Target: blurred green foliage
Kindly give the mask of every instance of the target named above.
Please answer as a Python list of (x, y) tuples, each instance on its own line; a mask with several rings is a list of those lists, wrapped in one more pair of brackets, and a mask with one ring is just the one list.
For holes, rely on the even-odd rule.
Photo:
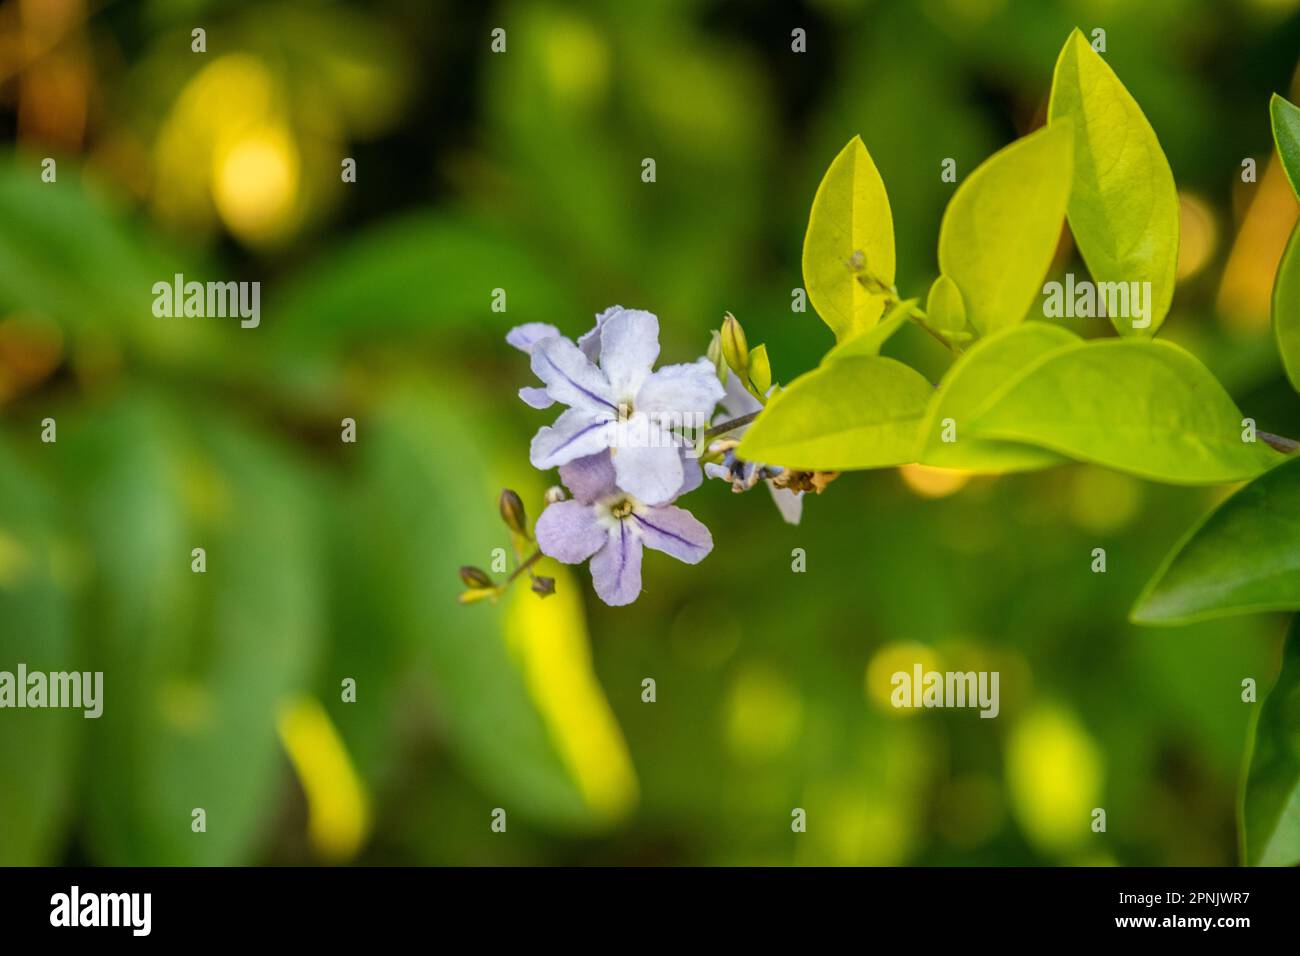
[[(1271, 150), (1268, 94), (1291, 89), (1300, 23), (1293, 3), (1044, 4), (1023, 0), (753, 4), (707, 0), (650, 4), (216, 2), (121, 4), (55, 24), (5, 21), (53, 40), (4, 82), (3, 127), (14, 144), (0, 175), (0, 666), (105, 671), (105, 714), (0, 711), (0, 863), (223, 863), (352, 860), (371, 863), (1224, 864), (1236, 861), (1234, 805), (1252, 707), (1239, 697), (1243, 677), (1268, 687), (1278, 666), (1282, 619), (1271, 615), (1144, 631), (1125, 615), (1170, 546), (1223, 492), (1153, 485), (1081, 465), (992, 480), (910, 469), (842, 477), (788, 528), (762, 494), (737, 499), (715, 482), (691, 499), (718, 544), (696, 569), (652, 557), (636, 610), (600, 606), (580, 568), (544, 603), (522, 589), (500, 605), (457, 606), (457, 568), (510, 546), (494, 507), (500, 487), (517, 488), (535, 518), (549, 479), (527, 468), (527, 440), (543, 420), (514, 397), (529, 372), (501, 334), (522, 321), (549, 321), (576, 335), (613, 302), (658, 313), (670, 362), (701, 355), (725, 308), (740, 316), (784, 382), (816, 364), (833, 338), (812, 312), (791, 312), (808, 212), (821, 173), (853, 134), (863, 135), (891, 193), (901, 289), (925, 289), (936, 273), (934, 236), (953, 187), (938, 178), (946, 156), (962, 173), (1043, 119), (1054, 58), (1071, 27), (1106, 27), (1109, 59), (1158, 131), (1180, 189), (1203, 207), (1202, 261), (1182, 278), (1163, 334), (1192, 347), (1263, 430), (1296, 436), (1300, 421), (1266, 325), (1271, 246), (1234, 260)], [(1002, 672), (1002, 714), (899, 712), (888, 706), (888, 674), (917, 660)], [(263, 282), (262, 324), (152, 316), (150, 286), (178, 271), (190, 278)], [(283, 708), (305, 695), (324, 704), (328, 729), (286, 745)], [(938, 345), (906, 325), (883, 350), (924, 370), (943, 364)], [(364, 814), (361, 839), (330, 848), (308, 837), (340, 813)], [(41, 97), (41, 70), (72, 63), (83, 97)], [(359, 779), (367, 807), (339, 809), (342, 774)], [(1235, 292), (1263, 282), (1264, 321)], [(1238, 181), (1246, 156), (1260, 160), (1259, 184)], [(1091, 807), (1107, 808), (1108, 833), (1088, 831)], [(790, 833), (793, 807), (808, 810), (808, 833)], [(357, 158), (357, 183), (339, 182), (339, 162)], [(57, 183), (41, 182), (43, 156), (58, 157)], [(807, 29), (808, 54), (791, 53), (792, 28)], [(190, 52), (193, 26), (207, 29), (207, 53)], [(489, 830), (494, 807), (508, 811), (507, 835)], [(58, 420), (58, 443), (39, 441), (44, 418)], [(342, 418), (357, 420), (357, 443), (339, 441)], [(1088, 570), (1095, 547), (1107, 549), (1107, 574)], [(507, 53), (489, 52), (495, 26), (507, 29)], [(190, 572), (193, 547), (206, 548), (207, 572)], [(807, 551), (807, 573), (791, 573), (791, 549)], [(194, 807), (207, 809), (207, 833), (190, 831)], [(492, 289), (507, 290), (507, 312), (491, 311)], [(641, 182), (642, 158), (656, 159), (656, 182)], [(657, 681), (657, 702), (642, 703), (643, 678)]]

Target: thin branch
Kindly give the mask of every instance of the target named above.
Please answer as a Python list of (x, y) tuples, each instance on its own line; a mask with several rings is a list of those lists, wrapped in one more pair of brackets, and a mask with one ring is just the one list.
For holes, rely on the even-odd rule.
[(1285, 454), (1291, 454), (1300, 449), (1300, 443), (1292, 439), (1261, 431), (1257, 431), (1257, 436), (1276, 450)]
[(706, 441), (752, 423), (761, 413), (761, 411), (748, 414), (707, 429), (704, 436)]
[(539, 549), (535, 551), (512, 572), (503, 583), (501, 587), (503, 588), (509, 585), (539, 560), (544, 556)]

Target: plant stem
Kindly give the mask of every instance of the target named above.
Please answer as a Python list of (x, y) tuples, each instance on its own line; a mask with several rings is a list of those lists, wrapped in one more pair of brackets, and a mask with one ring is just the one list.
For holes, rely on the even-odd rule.
[(1285, 454), (1291, 454), (1300, 449), (1300, 442), (1284, 437), (1261, 431), (1257, 431), (1257, 436), (1276, 450)]
[(528, 558), (521, 562), (518, 566), (507, 578), (500, 587), (503, 589), (509, 585), (523, 573), (544, 556), (538, 548)]
[(762, 412), (754, 412), (720, 424), (707, 429), (704, 436), (706, 441), (749, 424), (753, 422)]

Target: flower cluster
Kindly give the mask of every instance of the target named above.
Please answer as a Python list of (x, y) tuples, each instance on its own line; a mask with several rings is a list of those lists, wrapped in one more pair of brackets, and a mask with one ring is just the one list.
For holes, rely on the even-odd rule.
[[(539, 383), (519, 389), (520, 399), (536, 410), (565, 407), (552, 424), (542, 427), (531, 441), (530, 462), (541, 471), (557, 468), (565, 490), (553, 488), (530, 536), (522, 503), (512, 491), (503, 492), (502, 515), (515, 537), (517, 568), (500, 586), (478, 568), (462, 568), (465, 603), (497, 595), (525, 570), (533, 580), (533, 589), (544, 596), (553, 591), (554, 581), (532, 575), (531, 566), (542, 554), (568, 564), (588, 562), (596, 594), (612, 607), (633, 603), (640, 593), (643, 549), (649, 547), (689, 564), (699, 563), (714, 547), (710, 530), (675, 501), (701, 485), (705, 474), (727, 481), (738, 492), (766, 482), (785, 521), (798, 524), (804, 489), (822, 486), (779, 468), (737, 459), (738, 440), (773, 390), (764, 346), (750, 352), (739, 324), (729, 313), (720, 332), (715, 332), (708, 354), (689, 363), (655, 367), (660, 352), (658, 318), (649, 312), (615, 306), (597, 315), (594, 327), (573, 342), (548, 323), (529, 323), (510, 330), (506, 342), (527, 355)], [(535, 539), (538, 551), (525, 560), (520, 544)]]

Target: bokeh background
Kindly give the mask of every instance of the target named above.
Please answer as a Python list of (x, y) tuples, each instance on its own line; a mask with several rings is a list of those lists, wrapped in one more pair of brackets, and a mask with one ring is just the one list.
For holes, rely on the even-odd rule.
[[(1272, 154), (1267, 97), (1294, 89), (1300, 22), (1296, 0), (1038, 3), (1034, 0), (584, 3), (6, 0), (0, 13), (0, 669), (103, 670), (105, 712), (0, 711), (0, 864), (1230, 864), (1236, 862), (1235, 799), (1253, 705), (1240, 701), (1243, 677), (1267, 688), (1276, 673), (1283, 619), (1265, 615), (1178, 629), (1142, 630), (1125, 623), (1130, 602), (1184, 529), (1231, 489), (1169, 488), (1078, 465), (1003, 479), (910, 468), (844, 476), (787, 527), (762, 491), (741, 497), (712, 482), (688, 501), (716, 536), (713, 554), (697, 568), (651, 554), (639, 603), (613, 610), (595, 600), (584, 569), (555, 569), (559, 593), (543, 602), (522, 587), (498, 605), (459, 606), (457, 569), (510, 544), (494, 503), (501, 487), (518, 488), (534, 517), (551, 478), (528, 468), (527, 440), (545, 420), (514, 397), (530, 374), (501, 336), (513, 324), (547, 320), (576, 336), (614, 302), (659, 314), (667, 362), (701, 355), (724, 310), (735, 311), (785, 382), (814, 365), (833, 338), (813, 313), (791, 312), (808, 209), (822, 172), (851, 135), (862, 134), (885, 178), (896, 218), (900, 290), (921, 296), (934, 275), (938, 220), (954, 188), (938, 175), (947, 156), (964, 176), (987, 154), (1042, 122), (1055, 56), (1072, 26), (1107, 29), (1107, 58), (1143, 106), (1168, 153), (1183, 200), (1181, 283), (1163, 334), (1192, 348), (1265, 431), (1300, 434), (1300, 408), (1284, 382), (1267, 322), (1272, 273), (1298, 210)], [(1001, 715), (893, 710), (888, 676), (919, 661), (928, 667), (1001, 671)], [(152, 285), (179, 272), (188, 279), (262, 282), (262, 324), (152, 316)], [(887, 349), (938, 378), (946, 359), (922, 333), (906, 329)], [(1082, 270), (1066, 239), (1054, 271)], [(1108, 550), (1108, 573), (1090, 573), (1092, 548)], [(1092, 807), (1107, 809), (1107, 833), (1090, 832)], [(791, 833), (792, 808), (807, 810), (807, 834)], [(193, 547), (206, 548), (207, 573), (190, 572)], [(357, 420), (356, 444), (340, 441), (342, 418)], [(42, 158), (57, 160), (57, 183), (41, 182)], [(357, 183), (340, 182), (343, 158), (356, 159)], [(792, 29), (807, 30), (807, 53), (791, 52)], [(791, 572), (791, 549), (806, 549), (807, 572)], [(57, 443), (40, 442), (44, 418), (57, 420)], [(493, 808), (506, 809), (507, 833), (490, 831)], [(1258, 182), (1242, 183), (1244, 158), (1258, 161)], [(191, 52), (193, 28), (205, 28), (207, 53)], [(656, 159), (657, 182), (641, 182), (643, 158)], [(1087, 335), (1108, 334), (1104, 321), (1073, 323)], [(192, 809), (206, 810), (207, 832), (191, 832)], [(506, 53), (490, 52), (495, 27), (506, 29)], [(357, 702), (341, 701), (343, 679), (357, 681)], [(657, 681), (657, 702), (642, 703), (644, 678)]]

